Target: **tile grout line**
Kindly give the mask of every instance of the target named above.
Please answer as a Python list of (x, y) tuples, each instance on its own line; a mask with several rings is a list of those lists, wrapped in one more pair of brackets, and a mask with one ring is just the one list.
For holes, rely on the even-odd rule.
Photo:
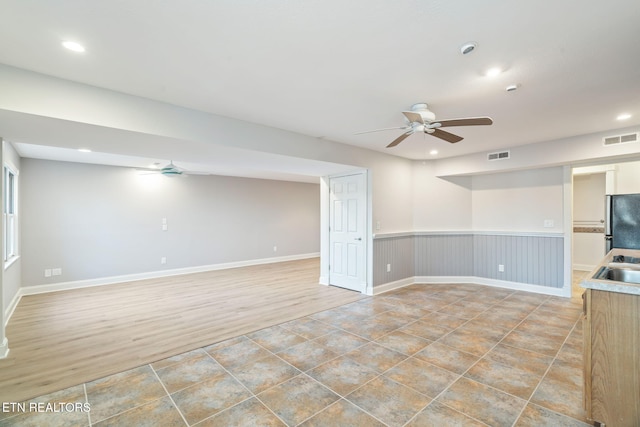
[[(393, 351), (397, 351), (381, 344), (376, 342), (376, 340), (373, 340), (344, 329), (340, 327), (336, 327), (335, 325), (320, 319), (311, 319), (325, 324), (331, 327), (335, 328), (346, 333), (351, 334), (364, 339), (368, 342), (356, 348), (357, 349), (372, 343), (376, 344)], [(497, 301), (491, 305), (485, 310), (477, 314), (471, 319), (466, 319), (453, 315), (453, 317), (457, 317), (466, 321), (459, 326), (448, 333), (444, 335), (437, 340), (431, 342), (435, 342), (444, 337), (448, 335), (452, 332), (465, 325), (482, 314), (488, 311), (493, 307), (503, 301), (510, 296), (516, 293), (514, 291), (508, 295)], [(523, 323), (528, 317), (545, 303), (549, 300), (548, 296), (544, 301), (540, 302), (533, 310), (516, 325), (504, 335), (502, 339), (501, 339), (478, 360), (482, 360), (485, 356), (499, 344), (500, 344), (505, 337)], [(355, 389), (349, 392), (350, 394), (361, 388), (365, 386), (376, 379), (382, 377), (385, 373), (394, 368), (400, 364), (411, 358), (416, 355), (408, 355), (405, 353), (397, 352), (408, 357), (406, 358), (381, 373), (378, 373), (378, 375)], [(389, 332), (385, 334), (378, 338), (379, 339), (412, 324), (418, 321), (426, 315), (416, 319), (411, 316), (407, 316), (412, 318), (412, 321)], [(438, 311), (426, 310), (430, 313), (439, 313), (451, 316), (452, 315), (439, 311), (448, 306), (461, 301), (468, 297), (468, 295), (461, 298), (438, 309)], [(439, 395), (432, 399), (432, 401), (423, 408), (416, 413), (411, 419), (413, 419), (418, 415), (428, 406), (450, 387), (450, 384), (449, 387), (445, 388)], [(430, 398), (430, 397), (412, 388), (400, 383), (398, 383), (392, 379), (385, 376), (385, 378), (401, 386), (406, 387), (426, 397)], [(374, 318), (379, 315), (389, 312), (394, 312), (393, 308), (389, 308), (391, 309), (385, 310), (366, 317)], [(302, 371), (306, 376), (317, 382), (322, 386), (326, 388), (326, 386), (318, 381), (306, 373), (311, 370), (316, 368), (317, 366), (305, 371)], [(460, 374), (455, 373), (453, 374), (458, 375), (458, 377), (452, 384), (454, 383), (466, 374), (475, 364), (475, 362), (472, 366), (467, 369), (464, 373)], [(481, 383), (484, 385), (495, 390), (502, 392), (518, 399), (523, 400), (523, 399), (505, 392), (494, 387)], [(340, 399), (319, 411), (315, 414), (303, 421), (303, 422), (311, 418), (339, 401)], [(352, 402), (345, 396), (343, 396), (338, 393), (334, 393), (343, 399), (348, 402), (355, 405), (356, 404)], [(337, 357), (323, 363), (319, 365), (320, 366), (342, 356), (349, 357), (347, 356), (348, 352), (343, 355), (338, 355)], [(356, 406), (375, 419), (379, 419), (365, 410), (357, 405)], [(290, 330), (283, 326), (284, 329), (297, 335), (299, 335), (294, 331)], [(468, 414), (460, 413), (472, 419), (476, 420), (475, 418), (468, 415)], [(356, 304), (362, 301), (362, 300), (351, 303), (346, 304), (344, 305)], [(425, 338), (408, 333), (406, 334), (411, 335), (423, 339)], [(457, 412), (460, 412), (452, 408), (447, 405), (443, 404), (444, 405)], [(321, 337), (316, 338), (306, 340), (309, 341), (313, 341)], [(402, 304), (404, 304), (400, 298), (397, 300)], [(271, 353), (278, 357), (280, 357), (276, 353)], [(331, 332), (328, 333), (321, 336), (329, 335)], [(288, 363), (285, 359), (284, 362)], [(516, 418), (516, 422), (519, 417)], [(451, 371), (446, 370), (450, 373)], [(443, 367), (439, 369), (444, 369)], [(355, 349), (350, 350), (354, 351)], [(468, 379), (472, 381), (474, 380)], [(383, 424), (387, 424), (383, 422)], [(334, 392), (333, 390), (330, 391)]]
[[(156, 399), (150, 400), (150, 401), (138, 404), (124, 410), (108, 416), (97, 421), (98, 424), (104, 421), (133, 410), (141, 407), (149, 403), (154, 402), (161, 399), (166, 396), (163, 396)], [(132, 368), (135, 369), (141, 368), (145, 366), (149, 366), (160, 384), (164, 390), (167, 395), (169, 395), (164, 385), (158, 376), (153, 369), (150, 363), (148, 364)], [(108, 377), (112, 375), (107, 375), (107, 377), (98, 378), (98, 380)], [(117, 373), (120, 374), (128, 371), (123, 371)], [(87, 403), (89, 400), (88, 393), (87, 395)], [(86, 382), (84, 385), (86, 390)]]
[[(150, 363), (149, 365), (150, 367), (155, 376), (158, 380), (165, 391), (171, 402), (178, 412), (181, 417), (185, 423), (186, 426), (190, 426), (190, 425), (187, 421), (184, 415), (176, 403), (163, 382), (162, 381), (156, 371)], [(161, 399), (156, 399), (159, 400)]]
[[(433, 398), (420, 392), (409, 386), (405, 386), (423, 395), (432, 399), (425, 407), (420, 410), (403, 425), (406, 426), (417, 417), (429, 406), (434, 402), (445, 406), (453, 411), (480, 423), (486, 426), (489, 426), (487, 424), (466, 413), (459, 411), (437, 400), (442, 395), (456, 382), (461, 378), (463, 378), (464, 374), (478, 362), (484, 358), (484, 355), (474, 363), (461, 374), (457, 373), (422, 360), (416, 357), (414, 357), (418, 352), (409, 357), (428, 364), (437, 368), (442, 369), (457, 376), (455, 379)], [(466, 321), (457, 327), (432, 342), (432, 343), (437, 342), (451, 333), (467, 324), (482, 314), (488, 311), (495, 306), (514, 293), (513, 292), (487, 307), (487, 309), (477, 314), (470, 319), (465, 319), (455, 315), (450, 314), (440, 311), (451, 305), (462, 301), (470, 295), (468, 295), (457, 300), (438, 309), (438, 311), (434, 311), (431, 313), (440, 313), (444, 315), (455, 317)], [(449, 347), (457, 351), (474, 356), (474, 354), (461, 350), (456, 349), (440, 342), (439, 344)], [(410, 324), (414, 323), (426, 316), (425, 315)], [(395, 382), (393, 379), (389, 378), (390, 380)], [(387, 372), (394, 367), (392, 368), (384, 372)], [(430, 344), (424, 348), (427, 348)], [(413, 334), (409, 334), (414, 336)], [(399, 364), (394, 366), (398, 366)]]
[[(347, 354), (372, 343), (376, 344), (373, 340), (349, 331), (342, 328), (321, 320), (313, 319), (337, 329), (338, 330), (363, 339), (367, 341), (367, 342), (350, 350), (343, 354), (339, 354), (338, 356), (312, 368), (302, 373), (321, 386), (327, 389), (339, 397), (339, 399), (302, 421), (299, 425), (315, 416), (341, 400), (343, 400), (353, 405), (365, 413), (386, 426), (388, 426), (388, 424), (347, 398), (348, 395), (363, 387), (383, 375), (379, 372), (364, 365), (361, 365), (376, 373), (377, 375), (349, 392), (347, 395), (343, 395), (325, 385), (307, 373), (308, 372), (316, 368), (339, 358), (344, 357), (360, 365), (360, 363), (347, 356)], [(378, 314), (385, 313), (392, 310), (385, 310), (370, 317), (374, 317)], [(356, 301), (358, 302), (348, 304), (355, 304), (361, 301)], [(382, 336), (388, 335), (386, 334)]]
[[(206, 420), (214, 417), (253, 398), (254, 398), (270, 412), (286, 425), (288, 424), (267, 405), (251, 390), (230, 371), (218, 361), (207, 351), (203, 349), (206, 354), (213, 360), (222, 367), (222, 369), (226, 372), (236, 381), (250, 393), (250, 397), (234, 404), (223, 410), (204, 419), (199, 421), (198, 424)], [(246, 335), (242, 336), (265, 350), (272, 355), (278, 357), (273, 352), (254, 341)], [(264, 391), (290, 380), (288, 379), (284, 381), (262, 391)], [(266, 357), (256, 360), (256, 361), (264, 359), (269, 356), (264, 356)]]
[[(455, 383), (458, 379), (462, 377), (464, 373), (462, 374), (458, 374), (454, 372), (446, 370), (449, 372), (452, 372), (453, 374), (458, 375), (458, 378), (453, 382), (434, 398), (433, 398), (412, 388), (398, 382), (384, 375), (387, 372), (415, 356), (413, 355), (407, 355), (401, 352), (397, 352), (408, 357), (406, 358), (380, 373), (375, 377), (368, 381), (364, 383), (360, 386), (348, 393), (350, 394), (364, 387), (368, 384), (377, 379), (383, 376), (390, 381), (394, 382), (394, 383), (407, 388), (418, 393), (419, 394), (428, 398), (432, 400), (426, 405), (418, 411), (414, 415), (407, 423), (409, 422), (417, 416), (429, 406), (432, 402), (436, 400), (436, 398), (449, 388), (451, 384)], [(429, 314), (435, 313), (439, 313), (450, 316), (458, 318), (465, 321), (461, 325), (439, 338), (438, 339), (442, 338), (452, 332), (465, 325), (478, 316), (483, 313), (489, 310), (493, 307), (501, 302), (509, 296), (515, 292), (513, 292), (492, 304), (485, 310), (479, 313), (470, 319), (465, 319), (458, 316), (440, 312), (439, 310), (441, 310), (448, 306), (461, 301), (465, 298), (469, 296), (469, 295), (462, 297), (458, 298), (458, 299), (439, 308), (438, 311), (428, 310)], [(385, 334), (378, 338), (379, 339), (392, 333), (408, 326), (418, 321), (424, 317), (428, 315), (421, 316), (420, 318), (416, 319), (410, 316), (406, 317), (410, 317), (414, 320), (389, 332)], [(365, 337), (361, 336), (345, 330), (345, 332), (351, 333), (355, 335), (368, 340), (368, 343), (362, 345), (364, 346), (371, 343), (381, 346), (390, 350), (395, 351), (397, 350), (391, 349), (381, 344), (379, 344), (374, 340), (370, 340)], [(353, 404), (362, 410), (366, 413), (372, 416), (374, 415), (369, 413), (359, 406), (350, 400), (345, 396), (343, 396), (343, 400), (344, 399), (352, 404)], [(381, 314), (394, 311), (391, 307), (389, 310), (385, 310), (375, 314), (370, 317), (375, 317)], [(415, 337), (424, 339), (424, 338), (407, 332), (407, 334)], [(467, 414), (463, 414), (472, 419), (477, 420)], [(402, 300), (398, 297), (399, 303), (403, 304)], [(428, 340), (432, 343), (437, 341)], [(373, 418), (378, 419), (375, 415)], [(388, 425), (384, 421), (383, 424)], [(439, 301), (444, 301), (443, 299)], [(443, 367), (439, 369), (444, 369)], [(434, 366), (438, 367), (435, 364)], [(425, 348), (429, 346), (427, 345)], [(462, 351), (465, 353), (467, 352)], [(419, 360), (421, 359), (416, 359)], [(424, 362), (427, 363), (429, 362)], [(455, 411), (458, 412), (460, 411)], [(383, 420), (378, 420), (381, 421)]]
[[(566, 343), (570, 336), (573, 332), (581, 320), (579, 317), (575, 322), (573, 326), (565, 338), (562, 344), (559, 348), (545, 372), (541, 377), (538, 383), (532, 392), (527, 401), (527, 403), (520, 413), (516, 422), (522, 415), (524, 411), (529, 404), (533, 404), (558, 414), (558, 412), (549, 409), (541, 405), (537, 405), (535, 402), (531, 402), (531, 399), (535, 394), (545, 378), (551, 369), (553, 365), (558, 358), (558, 356), (562, 350), (562, 348)], [(559, 414), (572, 419), (576, 419), (570, 415), (564, 414)]]
[[(163, 396), (156, 399), (154, 399), (144, 403), (136, 404), (129, 408), (108, 416), (99, 420), (96, 424), (133, 410), (141, 407), (147, 404), (154, 402), (163, 398)], [(157, 376), (154, 371), (150, 364), (146, 364), (130, 369), (132, 370), (141, 368), (145, 366), (149, 366), (163, 388), (167, 393), (167, 391), (162, 382)], [(127, 370), (112, 375), (116, 375), (124, 372), (131, 371)], [(98, 379), (98, 380), (109, 377), (108, 375), (107, 377), (103, 377)], [(85, 391), (86, 389), (86, 382), (85, 384)], [(87, 400), (88, 398), (88, 392), (87, 394)]]
[[(83, 383), (83, 388), (85, 400), (86, 403), (89, 404), (89, 401), (86, 387), (86, 383)], [(87, 412), (89, 427), (92, 427), (92, 423), (91, 419), (90, 408)]]
[[(386, 426), (389, 426), (375, 416), (348, 399), (336, 391), (330, 388), (314, 378), (309, 375), (307, 375), (310, 379), (317, 383), (324, 388), (325, 388), (339, 397), (338, 399), (305, 419), (300, 422), (296, 426), (300, 425), (337, 403), (342, 400), (343, 400), (355, 406), (362, 411), (368, 415), (381, 422)], [(359, 387), (348, 393), (350, 394), (360, 388)], [(371, 381), (367, 381), (365, 384), (369, 383)]]
[[(358, 349), (370, 344), (375, 344), (375, 342), (366, 338), (341, 329), (343, 331), (355, 335), (368, 341), (368, 342), (348, 352), (329, 360), (306, 371), (302, 371), (279, 356), (275, 353), (271, 353), (275, 356), (279, 358), (299, 371), (301, 372), (295, 376), (304, 375), (341, 398), (309, 417), (301, 422), (304, 422), (331, 406), (340, 400), (344, 400), (352, 404), (370, 416), (388, 426), (388, 425), (378, 418), (347, 398), (348, 395), (363, 387), (367, 384), (382, 376), (380, 372), (363, 365), (347, 356), (347, 354)], [(350, 360), (369, 369), (377, 374), (375, 377), (367, 381), (360, 386), (350, 391), (347, 395), (343, 395), (325, 385), (307, 373), (308, 372), (324, 364), (340, 358), (341, 357), (345, 357)], [(263, 391), (265, 391), (282, 384), (290, 380), (288, 379)]]
[[(344, 356), (353, 361), (353, 360), (347, 357), (346, 354), (357, 349), (365, 346), (373, 342), (373, 341), (361, 336), (342, 329), (338, 327), (337, 329), (350, 334), (366, 340), (366, 343), (353, 349), (348, 352), (329, 360), (306, 371), (302, 371), (285, 360), (281, 358), (278, 354), (274, 353), (253, 340), (251, 337), (246, 337), (272, 354), (299, 371), (301, 372), (292, 378), (294, 378), (301, 375), (305, 375), (312, 380), (316, 382), (336, 395), (339, 396), (339, 399), (314, 414), (301, 422), (298, 425), (306, 421), (316, 415), (325, 410), (329, 407), (341, 400), (344, 400), (352, 404), (365, 413), (369, 415), (375, 419), (381, 422), (386, 426), (388, 425), (380, 420), (372, 414), (367, 411), (349, 400), (347, 398), (336, 391), (328, 387), (317, 380), (307, 373), (307, 372), (320, 366), (324, 364), (332, 361)], [(348, 393), (352, 393), (380, 376), (382, 376), (376, 370), (370, 369), (375, 372), (376, 372), (377, 376), (361, 385)], [(292, 379), (291, 378), (286, 380), (272, 386), (267, 389), (263, 390), (263, 392), (269, 390), (282, 384)], [(271, 411), (271, 410), (256, 394), (256, 398), (266, 407)], [(334, 327), (336, 327), (326, 322), (319, 321)], [(288, 425), (283, 419), (282, 421)], [(354, 361), (355, 363), (359, 363)], [(281, 419), (280, 417), (277, 418)]]
[[(480, 357), (477, 361), (467, 368), (464, 372), (460, 374), (458, 378), (437, 396), (434, 399), (434, 401), (449, 389), (451, 386), (453, 384), (462, 378), (469, 380), (506, 394), (521, 400), (525, 400), (497, 388), (472, 379), (463, 376), (467, 373), (479, 362), (485, 358), (487, 354), (497, 347), (504, 339), (507, 336), (512, 332), (519, 326), (528, 318), (530, 314), (534, 312), (548, 300), (548, 297), (546, 300), (540, 303), (525, 317), (516, 325), (503, 336), (499, 341)], [(514, 424), (518, 420), (522, 412), (526, 407), (528, 403), (528, 399), (524, 404), (523, 408), (516, 418), (515, 417)], [(480, 313), (458, 327), (462, 327), (472, 320), (478, 317), (481, 313)], [(475, 420), (475, 418), (468, 414), (463, 412), (457, 411), (461, 413), (466, 416)], [(490, 307), (493, 307), (508, 297), (505, 297), (504, 299), (493, 305)], [(449, 334), (445, 334), (445, 335), (437, 340), (438, 341)], [(448, 407), (450, 407), (442, 402), (438, 402)], [(544, 376), (543, 374), (540, 381), (541, 381)], [(442, 345), (446, 345), (447, 344), (439, 343)], [(467, 353), (466, 350), (462, 352)], [(551, 362), (550, 366), (554, 362)], [(457, 327), (454, 331), (458, 329)], [(519, 348), (518, 346), (514, 348)]]

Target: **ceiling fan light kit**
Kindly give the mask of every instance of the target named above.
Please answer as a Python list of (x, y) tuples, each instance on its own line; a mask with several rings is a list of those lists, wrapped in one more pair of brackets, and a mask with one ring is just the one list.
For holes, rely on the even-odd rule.
[(437, 120), (435, 114), (429, 110), (427, 103), (418, 103), (413, 105), (409, 111), (402, 112), (406, 119), (407, 125), (403, 127), (380, 129), (361, 133), (376, 132), (384, 130), (397, 129), (405, 130), (405, 132), (387, 145), (388, 149), (396, 146), (413, 134), (418, 132), (422, 132), (446, 141), (450, 143), (455, 143), (460, 141), (464, 138), (440, 129), (443, 127), (490, 125), (494, 122), (490, 117), (478, 117)]
[(166, 177), (171, 177), (187, 175), (209, 175), (209, 172), (200, 172), (196, 171), (186, 170), (177, 166), (171, 160), (170, 163), (163, 167), (158, 169), (159, 163), (155, 163), (149, 168), (141, 170), (144, 175), (155, 174), (159, 174)]
[(461, 54), (466, 55), (474, 51), (477, 46), (478, 45), (474, 42), (468, 42), (461, 46), (460, 50)]

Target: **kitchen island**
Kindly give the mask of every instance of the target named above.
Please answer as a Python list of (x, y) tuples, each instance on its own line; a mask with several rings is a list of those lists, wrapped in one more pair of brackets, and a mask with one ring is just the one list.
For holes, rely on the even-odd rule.
[(585, 288), (583, 309), (584, 357), (585, 368), (584, 375), (584, 402), (587, 418), (597, 426), (615, 427), (640, 426), (640, 283), (636, 283), (640, 274), (640, 250), (612, 249), (580, 285)]

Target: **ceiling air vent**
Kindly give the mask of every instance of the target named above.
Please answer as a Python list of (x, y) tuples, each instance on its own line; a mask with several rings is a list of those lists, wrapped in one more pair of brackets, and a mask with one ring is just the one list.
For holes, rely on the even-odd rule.
[(491, 161), (494, 160), (500, 160), (509, 159), (510, 157), (510, 151), (504, 151), (502, 152), (498, 152), (490, 153), (487, 155), (487, 159)]
[(607, 137), (603, 139), (603, 145), (607, 146), (612, 145), (624, 143), (637, 142), (638, 140), (638, 133), (631, 133), (633, 134), (620, 135)]

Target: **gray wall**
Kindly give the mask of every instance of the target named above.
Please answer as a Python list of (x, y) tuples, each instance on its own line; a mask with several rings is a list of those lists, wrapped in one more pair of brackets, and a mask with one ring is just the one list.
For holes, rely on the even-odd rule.
[[(415, 235), (407, 235), (378, 238), (374, 239), (374, 286), (416, 276), (471, 276), (557, 288), (563, 287), (563, 237), (477, 233), (425, 234), (416, 233)], [(391, 273), (386, 273), (386, 264), (391, 264)], [(504, 272), (498, 272), (498, 264), (504, 265)]]
[[(217, 176), (194, 176), (169, 178), (158, 175), (142, 175), (133, 169), (117, 167), (39, 160), (24, 158), (22, 162), (21, 178), (22, 222), (22, 285), (26, 286), (106, 277), (155, 271), (312, 253), (319, 252), (319, 185), (300, 183)], [(62, 276), (44, 278), (44, 269), (62, 268)], [(162, 231), (162, 218), (167, 218), (168, 231)], [(159, 263), (162, 256), (167, 258), (167, 264)]]

